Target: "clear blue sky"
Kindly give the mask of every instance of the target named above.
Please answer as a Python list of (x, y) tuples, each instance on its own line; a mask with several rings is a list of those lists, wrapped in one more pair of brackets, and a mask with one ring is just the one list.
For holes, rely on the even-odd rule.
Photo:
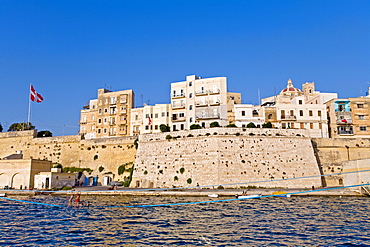
[(7, 129), (12, 123), (27, 121), (29, 82), (45, 99), (43, 103), (32, 103), (32, 123), (40, 130), (51, 130), (55, 136), (66, 134), (77, 134), (80, 108), (89, 100), (97, 97), (97, 90), (106, 86), (116, 90), (133, 89), (136, 95), (136, 107), (142, 104), (142, 94), (144, 103), (169, 103), (170, 82), (183, 81), (187, 75), (195, 74), (204, 77), (227, 76), (229, 91), (241, 92), (244, 103), (258, 104), (258, 88), (262, 97), (270, 96), (284, 88), (288, 78), (292, 78), (294, 85), (299, 88), (305, 81), (315, 81), (317, 90), (324, 92), (337, 92), (341, 98), (364, 96), (370, 81), (370, 1), (314, 1), (262, 1), (173, 0), (129, 1), (84, 1), (68, 0), (42, 1), (0, 0), (0, 81), (3, 93), (0, 99), (0, 123)]

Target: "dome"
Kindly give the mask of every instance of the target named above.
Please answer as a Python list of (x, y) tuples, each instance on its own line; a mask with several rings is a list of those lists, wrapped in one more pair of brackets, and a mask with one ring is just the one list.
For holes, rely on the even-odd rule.
[(301, 92), (303, 92), (299, 89), (294, 87), (292, 83), (292, 81), (290, 78), (287, 82), (287, 86), (286, 88), (282, 90), (280, 94), (290, 93)]

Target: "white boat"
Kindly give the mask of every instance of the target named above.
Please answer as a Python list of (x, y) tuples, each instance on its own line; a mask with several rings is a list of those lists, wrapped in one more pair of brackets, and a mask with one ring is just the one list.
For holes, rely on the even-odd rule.
[(0, 193), (0, 197), (6, 197), (6, 194), (4, 193)]
[(217, 194), (209, 194), (208, 197), (214, 198), (218, 198), (219, 195)]
[(261, 194), (257, 194), (253, 195), (237, 195), (235, 196), (239, 199), (254, 199), (259, 198), (263, 195)]

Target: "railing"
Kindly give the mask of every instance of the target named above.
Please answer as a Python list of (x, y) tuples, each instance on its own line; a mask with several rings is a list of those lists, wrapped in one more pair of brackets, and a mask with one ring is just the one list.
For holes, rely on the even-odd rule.
[(336, 123), (339, 124), (352, 124), (352, 119), (351, 118), (347, 118), (345, 119), (337, 119)]
[(172, 105), (172, 109), (177, 109), (186, 107), (185, 106), (185, 104), (183, 103), (179, 104), (174, 104)]
[(296, 120), (297, 119), (296, 116), (292, 115), (294, 116), (288, 115), (282, 115), (281, 118), (283, 120)]
[(181, 94), (172, 94), (172, 98), (178, 98), (185, 97), (185, 94), (183, 93), (179, 93)]
[(209, 114), (205, 113), (207, 114), (200, 114), (196, 115), (196, 119), (218, 119), (220, 118), (220, 114), (216, 113), (218, 114)]
[(172, 121), (175, 122), (180, 121), (184, 121), (187, 119), (184, 117), (172, 117)]
[(199, 101), (194, 104), (197, 106), (208, 106), (208, 101)]
[(347, 130), (349, 131), (342, 130), (338, 130), (338, 134), (341, 135), (354, 135), (354, 134), (353, 130)]
[(207, 90), (197, 90), (199, 91), (195, 91), (195, 95), (206, 95), (207, 94)]
[(220, 89), (211, 89), (213, 90), (208, 90), (208, 93), (211, 94), (219, 94), (220, 93)]
[(210, 102), (210, 105), (220, 105), (220, 100), (218, 100)]

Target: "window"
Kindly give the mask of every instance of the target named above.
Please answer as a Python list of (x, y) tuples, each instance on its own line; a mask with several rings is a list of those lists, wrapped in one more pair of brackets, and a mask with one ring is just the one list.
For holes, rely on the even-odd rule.
[(158, 130), (158, 125), (155, 125), (155, 130)]
[(245, 111), (241, 111), (241, 115), (244, 116), (245, 116)]
[(191, 105), (189, 105), (189, 110), (192, 110), (193, 108), (193, 106)]
[(135, 120), (138, 120), (139, 116), (137, 115), (135, 115)]
[(319, 129), (322, 129), (322, 123), (319, 123)]
[(106, 108), (104, 108), (104, 113), (107, 113), (108, 111), (108, 109)]
[(107, 123), (107, 118), (104, 118), (104, 123)]
[(173, 131), (176, 131), (176, 125), (173, 125)]
[(310, 129), (313, 129), (313, 123), (310, 123)]
[(145, 118), (149, 118), (149, 114), (147, 114), (146, 113)]
[(146, 125), (145, 128), (147, 130), (149, 130), (149, 125)]
[(357, 104), (357, 108), (364, 108), (364, 104)]
[(179, 113), (179, 117), (185, 117), (185, 114), (183, 113)]
[(286, 127), (286, 123), (282, 123), (282, 128), (285, 129)]
[(294, 116), (294, 110), (290, 110), (290, 116)]
[(300, 123), (300, 129), (304, 129), (304, 123)]
[(181, 124), (181, 130), (184, 130), (184, 124)]
[(367, 129), (367, 127), (365, 126), (360, 126), (360, 131), (366, 131)]
[(155, 118), (158, 118), (158, 113), (155, 113)]
[(102, 119), (99, 118), (98, 121), (98, 123), (102, 123)]
[(191, 123), (193, 122), (193, 118), (191, 117), (189, 120), (190, 124)]
[(300, 116), (303, 116), (303, 110), (300, 110)]
[(93, 120), (95, 120), (95, 115), (92, 115), (91, 118)]
[(98, 133), (101, 133), (101, 129), (98, 129)]
[(99, 112), (100, 115), (102, 113), (102, 109), (99, 109), (98, 113)]
[(321, 117), (321, 112), (322, 111), (318, 110), (318, 116)]
[(189, 98), (192, 98), (192, 93), (189, 93)]
[(166, 116), (166, 113), (164, 112), (163, 111), (161, 116), (164, 117)]
[(189, 87), (191, 87), (192, 86), (192, 82), (189, 82)]
[(309, 116), (313, 116), (313, 111), (311, 109), (309, 112)]
[(272, 114), (268, 114), (268, 119), (272, 119)]
[(201, 125), (204, 129), (205, 127), (205, 122), (202, 122)]
[(358, 115), (358, 119), (363, 120), (365, 119), (365, 116), (363, 115)]
[(103, 132), (106, 133), (107, 131), (107, 129), (105, 127)]
[(299, 100), (299, 105), (302, 105), (303, 101), (302, 103), (302, 100)]

